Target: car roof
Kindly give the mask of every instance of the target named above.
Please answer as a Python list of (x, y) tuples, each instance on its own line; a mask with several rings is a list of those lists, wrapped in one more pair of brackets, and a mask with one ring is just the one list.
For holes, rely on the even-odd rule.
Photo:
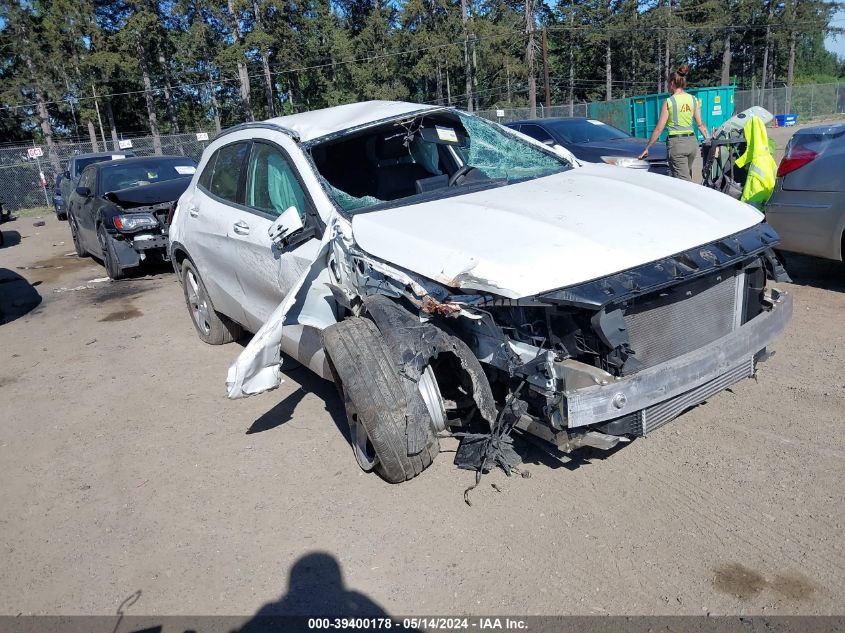
[(195, 164), (197, 164), (195, 160), (189, 157), (176, 155), (164, 155), (160, 156), (136, 156), (120, 159), (100, 162), (92, 165), (95, 169), (100, 169), (118, 164), (131, 164), (150, 161), (151, 160), (179, 160), (190, 161)]
[(580, 122), (593, 120), (586, 117), (548, 117), (546, 118), (528, 119), (513, 121), (506, 124), (506, 125), (527, 124), (540, 124), (546, 122)]
[(441, 109), (437, 106), (395, 101), (366, 101), (337, 106), (269, 119), (265, 123), (284, 127), (296, 133), (301, 141), (305, 142), (406, 114)]
[(71, 157), (70, 156), (71, 160), (76, 159), (98, 158), (102, 157), (115, 156), (117, 155), (122, 156), (127, 156), (128, 152), (118, 151), (113, 152), (105, 152), (87, 153), (75, 155)]

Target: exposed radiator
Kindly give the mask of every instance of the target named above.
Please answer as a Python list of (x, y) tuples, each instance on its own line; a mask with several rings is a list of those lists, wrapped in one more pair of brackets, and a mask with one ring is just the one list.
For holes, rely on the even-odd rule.
[(744, 274), (717, 277), (674, 288), (650, 297), (627, 311), (624, 318), (631, 347), (643, 368), (651, 367), (706, 345), (729, 333), (740, 324)]
[(755, 365), (753, 356), (707, 383), (675, 397), (611, 421), (617, 425), (612, 433), (639, 436), (644, 436), (674, 419), (688, 409), (697, 405), (734, 384), (746, 378), (753, 376), (755, 372)]

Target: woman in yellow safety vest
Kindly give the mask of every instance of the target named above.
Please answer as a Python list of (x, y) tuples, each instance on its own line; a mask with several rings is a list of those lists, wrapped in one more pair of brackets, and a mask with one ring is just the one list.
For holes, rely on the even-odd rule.
[(688, 181), (692, 181), (692, 167), (698, 148), (698, 143), (693, 125), (693, 120), (704, 138), (708, 138), (708, 130), (702, 122), (698, 100), (685, 91), (687, 84), (688, 64), (683, 64), (669, 76), (669, 90), (672, 94), (663, 104), (660, 116), (646, 147), (639, 158), (643, 160), (648, 154), (648, 148), (655, 143), (668, 123), (668, 133), (667, 144), (670, 168), (673, 176)]

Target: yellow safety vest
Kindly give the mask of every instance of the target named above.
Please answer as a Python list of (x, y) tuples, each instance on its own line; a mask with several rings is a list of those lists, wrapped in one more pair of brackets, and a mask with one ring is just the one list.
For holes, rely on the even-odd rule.
[(695, 107), (695, 98), (691, 95), (687, 93), (670, 96), (666, 101), (668, 108), (669, 115), (667, 128), (669, 137), (673, 136), (694, 134), (693, 122)]
[(742, 194), (740, 200), (751, 204), (760, 210), (772, 195), (776, 182), (777, 165), (772, 155), (773, 147), (770, 145), (765, 126), (759, 117), (753, 116), (744, 124), (744, 133), (747, 146), (744, 154), (736, 159), (736, 167), (747, 167), (747, 175)]

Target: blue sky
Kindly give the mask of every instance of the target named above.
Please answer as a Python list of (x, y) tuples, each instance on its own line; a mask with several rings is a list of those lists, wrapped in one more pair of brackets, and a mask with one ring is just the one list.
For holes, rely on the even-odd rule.
[[(825, 41), (825, 45), (827, 49), (837, 54), (841, 57), (845, 58), (845, 34), (840, 34), (834, 41), (833, 37), (828, 37)], [(845, 11), (840, 11), (835, 16), (833, 25), (839, 27), (845, 27)]]

